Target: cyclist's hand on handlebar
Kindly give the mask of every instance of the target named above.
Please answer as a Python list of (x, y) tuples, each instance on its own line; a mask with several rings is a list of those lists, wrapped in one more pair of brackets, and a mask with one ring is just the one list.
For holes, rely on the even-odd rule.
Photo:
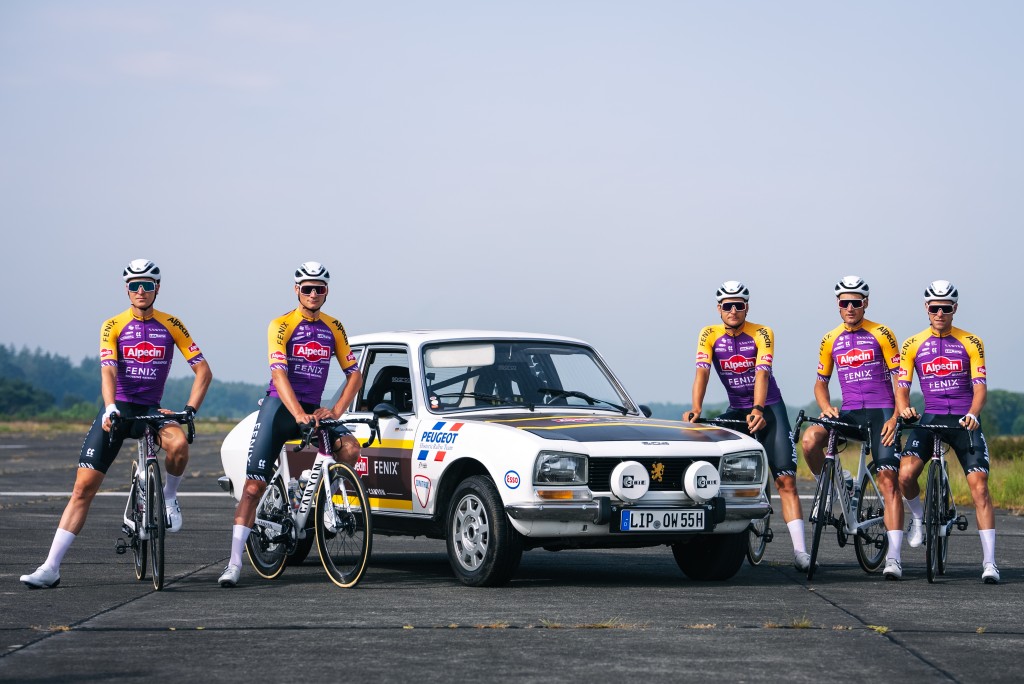
[(313, 416), (319, 423), (319, 420), (332, 420), (338, 418), (332, 412), (331, 410), (323, 407), (315, 409)]
[(892, 446), (895, 440), (897, 421), (896, 417), (893, 417), (883, 423), (880, 434), (881, 442), (884, 446)]
[(102, 421), (102, 429), (107, 432), (110, 432), (111, 428), (111, 417), (120, 415), (115, 404), (109, 404), (105, 410)]
[(750, 433), (756, 432), (766, 427), (767, 423), (763, 416), (763, 414), (759, 411), (754, 410), (747, 414), (746, 419), (748, 429)]
[(910, 421), (915, 420), (920, 417), (916, 409), (912, 406), (908, 406), (900, 413), (900, 417), (904, 418), (906, 420)]
[(683, 413), (682, 418), (684, 422), (694, 422), (699, 419), (701, 414), (701, 410), (695, 408)]
[(831, 405), (822, 410), (819, 416), (820, 419), (829, 419), (827, 418), (835, 419), (839, 418), (839, 409)]
[(959, 421), (960, 425), (966, 429), (972, 431), (976, 430), (980, 427), (980, 423), (977, 418), (972, 414), (968, 413)]

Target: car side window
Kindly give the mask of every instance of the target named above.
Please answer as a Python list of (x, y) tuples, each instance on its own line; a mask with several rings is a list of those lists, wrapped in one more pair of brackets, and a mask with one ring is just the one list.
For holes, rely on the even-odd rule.
[(388, 403), (395, 407), (399, 413), (411, 413), (414, 409), (412, 395), (409, 356), (407, 349), (389, 347), (383, 348), (370, 347), (367, 351), (362, 369), (364, 380), (364, 384), (359, 394), (357, 405), (357, 411), (370, 411), (379, 403)]

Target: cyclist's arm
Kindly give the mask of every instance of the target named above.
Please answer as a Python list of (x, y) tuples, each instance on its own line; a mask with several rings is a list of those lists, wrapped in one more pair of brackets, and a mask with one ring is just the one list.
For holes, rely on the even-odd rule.
[(896, 410), (896, 414), (905, 418), (912, 418), (917, 416), (917, 412), (910, 404), (910, 385), (904, 386), (904, 383), (899, 383), (895, 391)]
[(213, 377), (212, 372), (207, 361), (203, 360), (192, 366), (195, 376), (187, 404), (197, 410), (199, 409), (205, 397)]
[(279, 368), (271, 368), (271, 374), (273, 383), (279, 398), (298, 423), (307, 423), (314, 418), (312, 415), (306, 413), (299, 401), (289, 381), (287, 370), (283, 370)]
[(697, 367), (692, 388), (692, 406), (690, 410), (683, 415), (684, 421), (693, 421), (700, 417), (702, 410), (703, 401), (705, 397), (710, 375), (710, 368), (701, 367)]
[(347, 411), (356, 395), (361, 388), (363, 383), (363, 379), (360, 371), (357, 369), (346, 374), (346, 384), (338, 400), (332, 408), (330, 412), (332, 418), (340, 418)]
[[(115, 403), (117, 375), (117, 365), (105, 365), (100, 367), (101, 373), (101, 395), (105, 406), (109, 407)], [(104, 430), (109, 432), (110, 428), (110, 422), (109, 417), (105, 417), (101, 425)]]
[(815, 400), (821, 412), (822, 417), (838, 418), (839, 413), (838, 409), (831, 405), (830, 391), (828, 381), (820, 378), (816, 380), (813, 392)]
[[(770, 375), (770, 371), (766, 370), (758, 370), (755, 374), (753, 401), (754, 406), (764, 406), (767, 397)], [(747, 420), (748, 428), (751, 433), (759, 431), (767, 425), (767, 423), (763, 416), (763, 411), (754, 408), (747, 416)]]
[(980, 426), (978, 419), (985, 405), (987, 398), (987, 385), (982, 383), (973, 384), (973, 396), (970, 411), (971, 416), (975, 417), (975, 421), (965, 420), (964, 427), (970, 430), (977, 430)]

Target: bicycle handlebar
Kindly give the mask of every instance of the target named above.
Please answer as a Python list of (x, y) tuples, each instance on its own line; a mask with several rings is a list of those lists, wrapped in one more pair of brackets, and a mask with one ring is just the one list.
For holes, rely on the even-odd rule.
[(871, 426), (870, 422), (865, 424), (847, 423), (830, 418), (814, 418), (806, 415), (804, 410), (801, 409), (796, 420), (793, 433), (795, 441), (798, 436), (803, 423), (809, 423), (818, 425), (832, 431), (842, 428), (848, 428), (858, 431), (861, 442), (867, 445), (868, 453), (870, 453), (871, 435)]
[[(945, 432), (952, 432), (963, 431), (967, 432), (969, 439), (969, 454), (975, 454), (974, 431), (966, 428), (961, 425), (950, 426), (920, 423), (914, 427), (923, 429), (935, 435), (940, 435)], [(898, 416), (894, 440), (895, 448), (897, 453), (902, 453), (901, 436), (902, 431), (905, 425), (911, 425), (917, 422), (918, 418), (905, 419)]]
[(379, 417), (375, 415), (370, 418), (322, 419), (307, 422), (301, 431), (301, 440), (299, 445), (293, 447), (293, 451), (300, 451), (311, 444), (314, 436), (319, 428), (327, 428), (341, 426), (348, 424), (367, 424), (371, 430), (370, 439), (365, 443), (360, 445), (365, 448), (371, 446), (379, 436)]
[(187, 426), (186, 435), (189, 445), (193, 442), (195, 436), (194, 413), (190, 411), (180, 411), (182, 412), (160, 413), (148, 415), (126, 417), (114, 412), (110, 417), (111, 428), (108, 438), (108, 443), (113, 444), (115, 437), (115, 431), (120, 423), (129, 423), (145, 422), (154, 427), (157, 422), (173, 421)]

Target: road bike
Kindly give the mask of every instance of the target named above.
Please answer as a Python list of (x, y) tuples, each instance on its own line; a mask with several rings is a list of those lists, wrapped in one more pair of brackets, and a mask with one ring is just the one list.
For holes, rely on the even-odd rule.
[[(819, 477), (809, 520), (813, 527), (812, 541), (807, 578), (811, 580), (814, 574), (823, 531), (827, 524), (835, 527), (839, 546), (844, 547), (852, 536), (858, 561), (864, 572), (873, 573), (883, 564), (888, 545), (888, 540), (884, 523), (884, 501), (876, 484), (877, 465), (873, 462), (867, 466), (866, 459), (870, 452), (871, 426), (847, 423), (828, 418), (810, 418), (801, 409), (794, 428), (794, 441), (799, 439), (799, 431), (804, 423), (816, 424), (829, 431), (823, 467)], [(840, 432), (857, 435), (861, 443), (857, 472), (852, 488), (848, 486), (841, 464), (837, 458), (839, 440), (844, 439)]]
[(137, 440), (137, 459), (132, 462), (129, 492), (123, 515), (122, 531), (128, 538), (119, 537), (115, 542), (115, 552), (122, 556), (130, 548), (133, 553), (136, 579), (142, 581), (146, 579), (148, 550), (154, 589), (161, 590), (164, 584), (164, 540), (168, 524), (166, 513), (161, 470), (157, 456), (159, 448), (156, 442), (156, 436), (161, 426), (169, 421), (175, 421), (186, 426), (187, 442), (191, 444), (195, 436), (194, 413), (189, 411), (174, 413), (160, 413), (141, 416), (125, 417), (115, 414), (110, 417), (111, 426), (109, 439), (112, 444), (121, 430), (129, 431), (133, 425), (142, 424), (142, 433), (138, 436), (129, 436)]
[(319, 443), (319, 449), (312, 466), (299, 480), (293, 481), (284, 447), (278, 460), (278, 464), (257, 507), (255, 522), (246, 541), (246, 549), (253, 567), (262, 578), (273, 579), (281, 575), (287, 563), (301, 561), (311, 547), (310, 534), (314, 535), (322, 564), (332, 582), (341, 587), (352, 587), (360, 581), (366, 570), (372, 547), (372, 516), (368, 498), (360, 476), (351, 465), (335, 461), (331, 452), (329, 428), (357, 423), (370, 424), (372, 437), (363, 447), (369, 446), (379, 434), (378, 417), (364, 419), (320, 420), (317, 426), (312, 422), (304, 430), (299, 444), (292, 447), (293, 451), (300, 451), (310, 444)]
[[(958, 514), (951, 493), (945, 456), (948, 447), (943, 449), (942, 435), (965, 430), (969, 437), (969, 453), (974, 454), (974, 432), (960, 426), (949, 426), (923, 423), (914, 425), (914, 429), (922, 429), (932, 434), (932, 449), (927, 471), (923, 521), (926, 547), (926, 567), (928, 582), (933, 583), (936, 576), (945, 574), (949, 536), (954, 526), (962, 532), (969, 526), (966, 517)], [(902, 430), (911, 422), (898, 418), (895, 439), (897, 453), (903, 453), (900, 442)]]
[[(773, 541), (774, 533), (770, 526), (770, 521), (773, 511), (770, 506), (768, 514), (758, 520), (751, 521), (748, 530), (746, 556), (750, 565), (757, 566), (763, 560), (766, 550), (767, 544)], [(721, 418), (696, 418), (696, 424), (708, 424), (727, 428), (749, 435), (749, 431), (746, 420)], [(770, 492), (767, 478), (764, 490), (766, 498), (770, 501)]]

